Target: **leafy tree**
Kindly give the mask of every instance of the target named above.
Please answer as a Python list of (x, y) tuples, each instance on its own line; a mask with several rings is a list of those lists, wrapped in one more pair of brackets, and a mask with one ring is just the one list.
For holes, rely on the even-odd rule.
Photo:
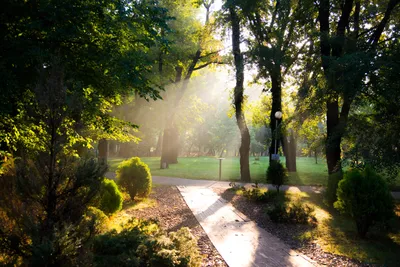
[[(182, 17), (182, 13), (176, 13), (178, 18), (181, 17), (181, 22), (175, 27), (176, 31), (186, 38), (177, 38), (176, 43), (177, 49), (175, 53), (181, 56), (177, 56), (177, 60), (171, 60), (175, 74), (172, 80), (176, 88), (175, 95), (170, 102), (170, 107), (167, 112), (168, 116), (166, 119), (164, 133), (163, 132), (162, 151), (160, 166), (162, 167), (164, 162), (165, 164), (177, 163), (178, 150), (179, 144), (179, 132), (177, 128), (176, 118), (176, 107), (178, 107), (188, 87), (191, 78), (195, 72), (212, 64), (216, 64), (221, 63), (218, 53), (218, 43), (212, 36), (212, 26), (210, 20), (210, 9), (215, 0), (203, 0), (199, 1), (194, 1), (195, 7), (204, 7), (206, 10), (206, 17), (204, 25), (199, 27), (198, 22), (195, 23), (197, 27), (193, 27), (187, 22), (189, 17)], [(182, 45), (184, 48), (191, 47), (187, 50), (184, 50), (185, 54), (182, 54), (181, 47), (181, 40), (188, 40), (190, 41), (189, 46)], [(180, 12), (181, 3), (175, 3), (174, 9)], [(193, 8), (193, 4), (189, 2), (185, 5)], [(158, 69), (163, 72), (163, 67)], [(192, 36), (188, 39), (187, 35)], [(194, 15), (191, 15), (193, 20)], [(183, 29), (186, 31), (181, 31)]]
[(318, 160), (318, 154), (323, 146), (326, 137), (324, 136), (325, 130), (324, 123), (321, 122), (318, 117), (316, 118), (312, 118), (310, 117), (303, 121), (302, 125), (298, 132), (299, 139), (307, 146), (301, 151), (310, 157), (313, 152), (314, 154), (316, 164)]
[[(391, 22), (391, 16), (399, 2), (398, 0), (390, 0), (384, 3), (366, 2), (347, 0), (342, 3), (328, 0), (320, 0), (318, 4), (318, 16), (320, 31), (320, 40), (321, 64), (324, 71), (325, 83), (323, 87), (326, 106), (327, 129), (326, 155), (329, 175), (341, 171), (341, 142), (346, 132), (351, 107), (368, 88), (366, 80), (368, 76), (376, 70), (375, 60), (379, 57), (380, 49), (396, 37), (393, 33), (394, 28), (388, 26)], [(332, 185), (336, 187), (333, 183), (327, 183)]]
[(241, 23), (236, 4), (234, 1), (226, 1), (225, 5), (225, 9), (227, 9), (228, 15), (228, 19), (232, 28), (232, 50), (236, 72), (236, 84), (234, 89), (233, 102), (237, 124), (241, 135), (241, 143), (239, 151), (240, 155), (240, 175), (241, 181), (247, 182), (251, 181), (249, 162), (250, 144), (250, 134), (246, 122), (243, 109), (244, 103), (244, 58), (240, 48), (241, 28)]
[(121, 96), (136, 92), (139, 96), (159, 99), (159, 89), (147, 76), (152, 63), (146, 55), (152, 45), (162, 44), (158, 29), (166, 28), (166, 10), (146, 2), (130, 2), (114, 0), (104, 1), (44, 1), (6, 1), (0, 14), (1, 48), (0, 63), (1, 73), (1, 93), (6, 105), (1, 105), (0, 140), (1, 149), (12, 153), (16, 158), (15, 170), (0, 177), (8, 193), (1, 194), (0, 203), (1, 220), (0, 227), (1, 252), (11, 256), (11, 261), (21, 258), (25, 264), (40, 265), (71, 265), (79, 250), (92, 236), (79, 230), (85, 210), (98, 192), (106, 167), (94, 160), (78, 158), (78, 148), (83, 146), (90, 147), (93, 139), (103, 135), (124, 135), (133, 126), (110, 115), (110, 105), (119, 103)]
[[(307, 10), (310, 5), (308, 1), (303, 1), (299, 2), (293, 1), (264, 1), (255, 0), (251, 1), (237, 1), (246, 25), (250, 31), (251, 35), (248, 41), (250, 48), (250, 60), (258, 65), (258, 78), (265, 78), (268, 82), (267, 87), (269, 87), (272, 95), (272, 104), (270, 112), (270, 127), (272, 132), (280, 131), (279, 135), (273, 134), (270, 147), (270, 156), (276, 151), (275, 144), (279, 146), (284, 137), (283, 132), (276, 128), (277, 122), (275, 117), (275, 113), (282, 110), (282, 87), (286, 77), (294, 63), (298, 60), (299, 54), (303, 53), (307, 42), (307, 31), (306, 26), (309, 18), (302, 16)], [(287, 164), (289, 171), (295, 171), (295, 164), (290, 163), (295, 159), (295, 152), (293, 157), (289, 157), (287, 152)], [(276, 135), (280, 139), (275, 143)], [(286, 118), (289, 114), (284, 114)], [(280, 118), (278, 123), (282, 123)], [(283, 150), (288, 152), (288, 148)]]

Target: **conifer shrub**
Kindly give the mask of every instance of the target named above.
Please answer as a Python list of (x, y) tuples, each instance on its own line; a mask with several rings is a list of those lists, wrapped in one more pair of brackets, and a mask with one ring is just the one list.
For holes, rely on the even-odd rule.
[(132, 157), (131, 159), (123, 161), (118, 167), (116, 173), (117, 181), (118, 185), (126, 190), (130, 196), (132, 200), (137, 196), (140, 197), (146, 197), (150, 194), (152, 185), (152, 179), (148, 165), (143, 162), (137, 157)]
[(106, 232), (108, 228), (109, 219), (103, 211), (95, 207), (88, 207), (88, 208), (84, 215), (83, 214), (83, 219), (79, 227), (80, 232), (81, 230), (82, 236), (86, 236), (86, 238), (92, 236), (102, 233)]
[(196, 267), (201, 265), (202, 258), (199, 251), (196, 240), (191, 234), (188, 228), (182, 228), (176, 232), (172, 232), (168, 234), (162, 231), (155, 222), (133, 219), (126, 224), (123, 230), (119, 233), (114, 230), (103, 235), (96, 237), (93, 244), (94, 266), (152, 266), (156, 267), (177, 266), (183, 267), (190, 266)]
[(274, 160), (272, 160), (269, 166), (267, 171), (266, 176), (267, 183), (269, 183), (273, 184), (276, 188), (278, 193), (279, 193), (279, 189), (281, 185), (288, 181), (288, 176), (286, 168), (278, 161)]
[(394, 215), (394, 208), (393, 199), (386, 183), (384, 179), (369, 167), (368, 167), (363, 170), (354, 169), (346, 172), (343, 179), (339, 183), (337, 193), (337, 200), (334, 204), (334, 207), (341, 212), (350, 216), (355, 222), (359, 236), (364, 239), (370, 227), (375, 223), (388, 221)]
[(118, 187), (116, 183), (112, 180), (105, 178), (104, 179), (100, 187), (99, 194), (97, 198), (95, 200), (95, 206), (106, 214), (106, 215), (110, 215), (120, 210), (121, 210), (123, 201), (123, 196)]

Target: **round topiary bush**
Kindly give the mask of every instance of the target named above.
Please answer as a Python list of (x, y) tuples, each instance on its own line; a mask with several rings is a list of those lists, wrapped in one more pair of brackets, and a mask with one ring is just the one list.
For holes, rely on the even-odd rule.
[(343, 213), (351, 216), (356, 224), (358, 233), (361, 238), (364, 238), (370, 226), (376, 222), (381, 221), (385, 221), (391, 218), (394, 212), (394, 206), (392, 197), (384, 179), (371, 169), (368, 167), (362, 171), (355, 169), (349, 171), (344, 174), (344, 178), (339, 183), (337, 193), (337, 200), (334, 204), (334, 207)]
[(272, 159), (269, 166), (266, 174), (267, 182), (273, 184), (276, 188), (278, 193), (279, 193), (279, 189), (281, 185), (282, 185), (288, 180), (288, 176), (287, 171), (284, 167), (279, 161), (273, 160)]
[(117, 180), (118, 184), (128, 192), (132, 200), (137, 196), (140, 197), (146, 197), (150, 194), (152, 185), (152, 180), (149, 168), (148, 168), (147, 164), (143, 163), (138, 157), (132, 157), (131, 159), (123, 161), (118, 167), (116, 173)]
[(105, 178), (104, 179), (100, 187), (99, 194), (95, 201), (95, 206), (105, 213), (105, 214), (110, 215), (120, 210), (121, 210), (123, 201), (123, 196), (119, 189), (118, 188), (117, 184), (112, 180)]

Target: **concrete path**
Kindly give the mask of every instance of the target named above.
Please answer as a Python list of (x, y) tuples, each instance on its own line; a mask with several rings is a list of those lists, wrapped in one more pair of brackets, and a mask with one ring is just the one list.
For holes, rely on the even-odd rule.
[[(229, 188), (230, 181), (227, 181), (199, 180), (180, 178), (173, 177), (153, 176), (153, 183), (163, 185), (173, 185), (177, 186), (181, 185), (186, 186), (212, 187), (217, 188)], [(295, 192), (319, 193), (323, 193), (324, 187), (320, 186), (293, 186), (283, 185), (280, 189), (284, 191)], [(270, 184), (257, 184), (263, 188), (274, 189), (274, 186)], [(236, 185), (242, 185), (246, 187), (251, 187), (255, 183), (244, 183), (236, 182)], [(115, 179), (115, 173), (111, 172), (107, 172), (106, 177), (111, 179)], [(396, 199), (400, 199), (400, 192), (391, 192), (392, 196)]]
[[(153, 184), (168, 185), (181, 186), (179, 185), (186, 186), (211, 187), (218, 188), (230, 188), (230, 183), (232, 182), (226, 181), (202, 180), (198, 180), (181, 178), (172, 177), (156, 176), (152, 176)], [(294, 186), (282, 185), (281, 190), (293, 192), (304, 192), (321, 193), (323, 188), (324, 187), (318, 186)], [(257, 184), (262, 188), (275, 189), (274, 185), (268, 184)], [(234, 182), (238, 185), (248, 187), (252, 187), (253, 183), (246, 183)], [(106, 177), (111, 179), (115, 179), (115, 173), (111, 172), (107, 172)]]
[(258, 226), (244, 215), (238, 211), (229, 203), (220, 197), (209, 188), (201, 186), (177, 186), (187, 204), (218, 251), (230, 267), (248, 267), (253, 266), (257, 267), (276, 266), (314, 266), (311, 260), (293, 250), (276, 237)]

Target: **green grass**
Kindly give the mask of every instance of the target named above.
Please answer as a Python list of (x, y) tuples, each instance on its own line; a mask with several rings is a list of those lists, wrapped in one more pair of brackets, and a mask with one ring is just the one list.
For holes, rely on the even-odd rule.
[(383, 226), (377, 227), (372, 227), (367, 235), (366, 239), (359, 238), (354, 221), (349, 218), (338, 213), (337, 211), (327, 208), (323, 203), (322, 195), (310, 193), (302, 193), (301, 200), (315, 207), (316, 211), (316, 216), (318, 223), (316, 228), (302, 234), (301, 238), (308, 238), (319, 244), (324, 251), (358, 260), (365, 263), (380, 264), (387, 266), (397, 266), (400, 261), (400, 204), (396, 205), (396, 217), (390, 223), (389, 230), (385, 230)]
[[(149, 167), (153, 176), (159, 176), (176, 177), (192, 179), (218, 180), (219, 162), (215, 157), (204, 157), (178, 158), (178, 164), (171, 164), (168, 169), (160, 169), (160, 157), (143, 157), (142, 159)], [(325, 162), (321, 160), (316, 165), (314, 158), (297, 157), (297, 173), (290, 173), (290, 178), (288, 184), (295, 185), (326, 185), (327, 179), (327, 168)], [(222, 180), (238, 180), (240, 176), (240, 169), (239, 158), (235, 157), (227, 158), (222, 161)], [(250, 169), (252, 181), (265, 182), (265, 174), (269, 164), (268, 157), (261, 157), (257, 162), (254, 157), (250, 157)], [(119, 158), (111, 158), (108, 162), (110, 166), (110, 171), (115, 171), (118, 165), (123, 159)], [(284, 162), (284, 158), (280, 158)]]

